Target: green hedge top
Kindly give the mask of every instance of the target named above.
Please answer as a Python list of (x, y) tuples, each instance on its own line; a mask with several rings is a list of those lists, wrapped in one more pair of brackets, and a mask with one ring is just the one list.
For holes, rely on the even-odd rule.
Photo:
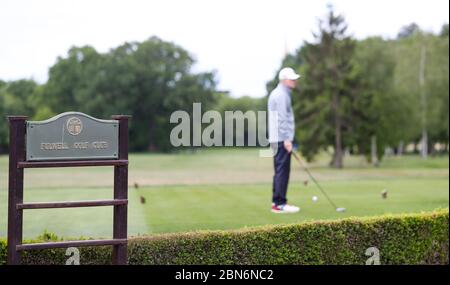
[[(351, 218), (334, 221), (322, 221), (283, 225), (269, 226), (230, 231), (207, 231), (186, 233), (162, 234), (129, 238), (129, 264), (149, 265), (158, 264), (176, 264), (180, 265), (197, 264), (362, 264), (378, 261), (382, 264), (449, 264), (449, 215), (448, 208), (427, 213), (395, 215), (367, 218)], [(23, 264), (64, 264), (68, 258), (65, 249), (29, 251), (23, 254)], [(111, 264), (111, 247), (87, 247), (80, 249), (80, 264)], [(6, 264), (6, 244), (4, 240), (0, 242), (0, 264)], [(53, 241), (56, 237), (49, 236)]]

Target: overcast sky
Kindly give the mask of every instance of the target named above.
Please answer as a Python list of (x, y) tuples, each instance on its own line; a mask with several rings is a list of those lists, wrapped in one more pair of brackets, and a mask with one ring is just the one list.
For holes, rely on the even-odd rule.
[(391, 38), (396, 36), (401, 27), (414, 21), (426, 30), (438, 32), (444, 23), (449, 23), (449, 0), (443, 0), (284, 0), (162, 0), (158, 1), (140, 0), (0, 0), (0, 79), (9, 80), (32, 78), (43, 84), (47, 80), (48, 68), (55, 63), (58, 56), (65, 56), (71, 46), (91, 45), (99, 51), (104, 52), (127, 41), (143, 41), (154, 35), (166, 40), (175, 42), (189, 51), (197, 60), (196, 71), (216, 70), (220, 90), (228, 90), (235, 96), (248, 95), (257, 97), (265, 95), (265, 83), (272, 78), (283, 58), (286, 46), (289, 51), (294, 51), (306, 40), (311, 40), (311, 32), (317, 27), (317, 18), (325, 16), (327, 3), (333, 3), (336, 9), (346, 17), (350, 32), (357, 38), (378, 35)]

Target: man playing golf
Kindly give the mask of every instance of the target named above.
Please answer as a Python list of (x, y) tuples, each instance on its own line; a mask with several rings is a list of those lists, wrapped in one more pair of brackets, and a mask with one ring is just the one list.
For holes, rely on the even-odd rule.
[(287, 67), (282, 69), (279, 73), (279, 85), (270, 93), (268, 101), (269, 125), (269, 141), (274, 151), (274, 168), (272, 206), (272, 212), (277, 213), (295, 213), (299, 211), (299, 207), (288, 205), (286, 197), (290, 172), (291, 154), (293, 146), (294, 132), (295, 127), (293, 111), (291, 101), (291, 93), (296, 85), (296, 80), (301, 77), (291, 68)]

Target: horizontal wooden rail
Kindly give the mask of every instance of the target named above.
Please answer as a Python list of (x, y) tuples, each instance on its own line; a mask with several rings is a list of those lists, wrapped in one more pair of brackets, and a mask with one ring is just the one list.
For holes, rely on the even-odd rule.
[(128, 160), (84, 160), (82, 161), (46, 161), (38, 162), (40, 161), (33, 162), (29, 161), (25, 162), (17, 162), (17, 168), (41, 168), (64, 167), (80, 167), (103, 166), (119, 166), (128, 165)]
[(41, 202), (25, 203), (17, 204), (16, 208), (19, 210), (28, 209), (41, 209), (62, 208), (85, 207), (113, 206), (118, 205), (128, 205), (128, 199), (115, 199), (113, 200), (102, 200), (82, 201), (78, 201), (56, 202)]
[(78, 247), (95, 246), (118, 245), (127, 243), (127, 239), (106, 239), (104, 240), (91, 240), (73, 241), (55, 242), (39, 243), (25, 244), (17, 245), (16, 248), (17, 251), (29, 250), (48, 249), (57, 248)]

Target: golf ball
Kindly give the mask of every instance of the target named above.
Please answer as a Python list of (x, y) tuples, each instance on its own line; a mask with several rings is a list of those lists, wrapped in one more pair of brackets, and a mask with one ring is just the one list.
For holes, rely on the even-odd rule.
[(318, 201), (318, 197), (317, 196), (313, 196), (312, 199), (313, 202), (317, 202)]

